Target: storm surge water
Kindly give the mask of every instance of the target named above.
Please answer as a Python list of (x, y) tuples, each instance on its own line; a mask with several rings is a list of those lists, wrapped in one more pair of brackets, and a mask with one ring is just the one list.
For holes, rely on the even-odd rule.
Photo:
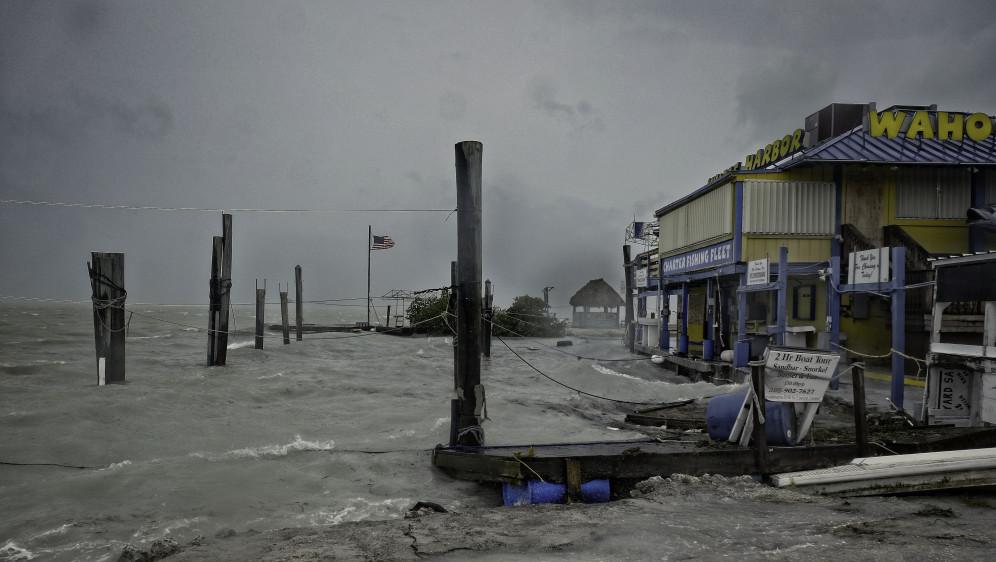
[[(253, 350), (249, 334), (231, 338), (227, 367), (205, 367), (207, 335), (193, 328), (207, 326), (206, 307), (138, 306), (129, 328), (127, 351), (127, 384), (97, 388), (90, 307), (84, 305), (0, 304), (0, 462), (0, 505), (5, 506), (0, 528), (0, 560), (90, 560), (115, 558), (125, 543), (142, 544), (167, 536), (183, 543), (199, 536), (401, 517), (414, 502), (427, 499), (451, 508), (498, 505), (493, 489), (451, 479), (431, 468), (431, 448), (447, 440), (452, 389), (452, 349), (449, 338), (315, 333), (285, 347), (274, 331), (263, 350)], [(494, 356), (482, 364), (490, 418), (484, 425), (489, 445), (637, 438), (637, 433), (615, 430), (627, 408), (567, 391), (536, 374), (502, 346), (494, 346)], [(683, 384), (647, 360), (612, 362), (611, 367), (561, 354), (545, 346), (550, 340), (507, 340), (522, 357), (555, 378), (590, 393), (643, 402), (700, 397), (724, 391), (708, 384)], [(627, 357), (618, 339), (576, 339), (572, 351), (591, 357)], [(326, 309), (310, 311), (309, 322), (340, 322), (352, 319)], [(245, 307), (236, 318), (243, 328), (253, 322)]]

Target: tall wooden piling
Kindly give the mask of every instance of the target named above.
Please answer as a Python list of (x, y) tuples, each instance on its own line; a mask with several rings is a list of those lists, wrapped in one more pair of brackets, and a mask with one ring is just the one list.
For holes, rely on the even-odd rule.
[(223, 250), (221, 264), (221, 274), (218, 287), (220, 312), (216, 329), (218, 337), (214, 361), (214, 365), (225, 365), (227, 358), (227, 353), (232, 282), (231, 278), (232, 258), (232, 214), (223, 214)]
[(455, 145), (457, 205), (458, 254), (457, 258), (458, 290), (457, 306), (459, 351), (458, 355), (457, 396), (460, 401), (460, 414), (457, 423), (457, 444), (476, 446), (484, 444), (484, 432), (480, 425), (480, 418), (484, 392), (480, 383), (482, 294), (482, 232), (481, 213), (482, 143), (475, 141), (463, 141)]
[(866, 411), (864, 378), (864, 365), (860, 363), (856, 363), (852, 370), (853, 406), (855, 423), (856, 441), (859, 457), (865, 457), (869, 455)]
[(493, 302), (492, 285), (490, 280), (485, 280), (485, 288), (483, 322), (482, 351), (485, 358), (490, 358), (491, 354), (492, 325), (493, 315)]
[[(453, 332), (452, 342), (453, 352), (453, 362), (454, 390), (459, 389), (461, 384), (460, 373), (460, 350), (458, 317), (456, 316), (457, 304), (457, 283), (458, 275), (457, 262), (452, 260), (450, 271), (450, 284), (447, 309), (444, 323), (452, 328)], [(457, 446), (457, 439), (461, 404), (459, 399), (455, 398), (451, 400), (451, 421), (449, 446)]]
[(391, 327), (391, 311), (392, 307), (391, 305), (387, 305), (386, 321), (386, 325), (388, 328)]
[(207, 366), (217, 365), (220, 346), (221, 301), (221, 288), (222, 268), (224, 249), (224, 237), (215, 236), (212, 240), (212, 247), (211, 272), (209, 283), (209, 304), (208, 327)]
[(302, 270), (301, 265), (295, 265), (295, 286), (296, 290), (295, 305), (296, 339), (298, 341), (302, 341), (303, 337), (303, 299)]
[(635, 329), (633, 303), (633, 268), (631, 262), (631, 249), (630, 245), (623, 245), (625, 288), (625, 340), (630, 352), (635, 352)]
[(283, 344), (287, 346), (290, 342), (290, 337), (288, 313), (288, 291), (279, 291), (281, 311), (281, 318), (283, 338)]
[(763, 477), (768, 473), (768, 450), (765, 423), (765, 416), (766, 412), (765, 401), (764, 376), (765, 372), (763, 364), (751, 365), (751, 375), (753, 390), (757, 400), (753, 408), (753, 434), (752, 439), (755, 450), (755, 462), (758, 473)]
[(258, 281), (257, 279), (256, 295), (255, 342), (255, 349), (263, 349), (264, 331), (265, 294), (265, 279), (264, 282), (264, 286), (261, 290), (258, 286)]
[(124, 287), (124, 253), (91, 252), (91, 261), (87, 265), (92, 292), (96, 360), (97, 362), (98, 385), (125, 383), (125, 302), (127, 293)]

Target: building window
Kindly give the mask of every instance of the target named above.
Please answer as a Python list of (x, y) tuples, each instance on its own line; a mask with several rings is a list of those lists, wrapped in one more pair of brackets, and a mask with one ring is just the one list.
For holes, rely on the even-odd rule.
[(971, 202), (971, 187), (970, 170), (966, 168), (903, 168), (898, 172), (896, 184), (896, 218), (935, 219), (964, 219)]

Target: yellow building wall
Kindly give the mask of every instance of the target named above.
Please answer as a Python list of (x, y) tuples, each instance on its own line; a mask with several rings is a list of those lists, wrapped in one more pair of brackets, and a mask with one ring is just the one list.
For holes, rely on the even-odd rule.
[(782, 172), (762, 173), (742, 173), (736, 175), (736, 181), (755, 180), (798, 181), (833, 181), (833, 171), (830, 165), (801, 168), (794, 168), (790, 170)]
[(830, 260), (830, 243), (831, 237), (810, 237), (792, 238), (773, 236), (743, 236), (742, 261), (749, 261), (768, 257), (772, 263), (777, 263), (780, 247), (784, 246), (788, 248), (789, 262), (813, 262)]
[(704, 285), (689, 286), (688, 328), (689, 352), (697, 355), (701, 355), (702, 351), (701, 343), (690, 343), (693, 342), (700, 342), (703, 340), (705, 331), (705, 307), (706, 291)]

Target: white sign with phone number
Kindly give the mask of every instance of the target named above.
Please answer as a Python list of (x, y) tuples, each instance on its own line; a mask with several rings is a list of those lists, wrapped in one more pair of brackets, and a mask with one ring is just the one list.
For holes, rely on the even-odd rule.
[(799, 351), (771, 348), (767, 353), (764, 381), (766, 400), (778, 402), (820, 402), (836, 369), (840, 356), (833, 353)]

